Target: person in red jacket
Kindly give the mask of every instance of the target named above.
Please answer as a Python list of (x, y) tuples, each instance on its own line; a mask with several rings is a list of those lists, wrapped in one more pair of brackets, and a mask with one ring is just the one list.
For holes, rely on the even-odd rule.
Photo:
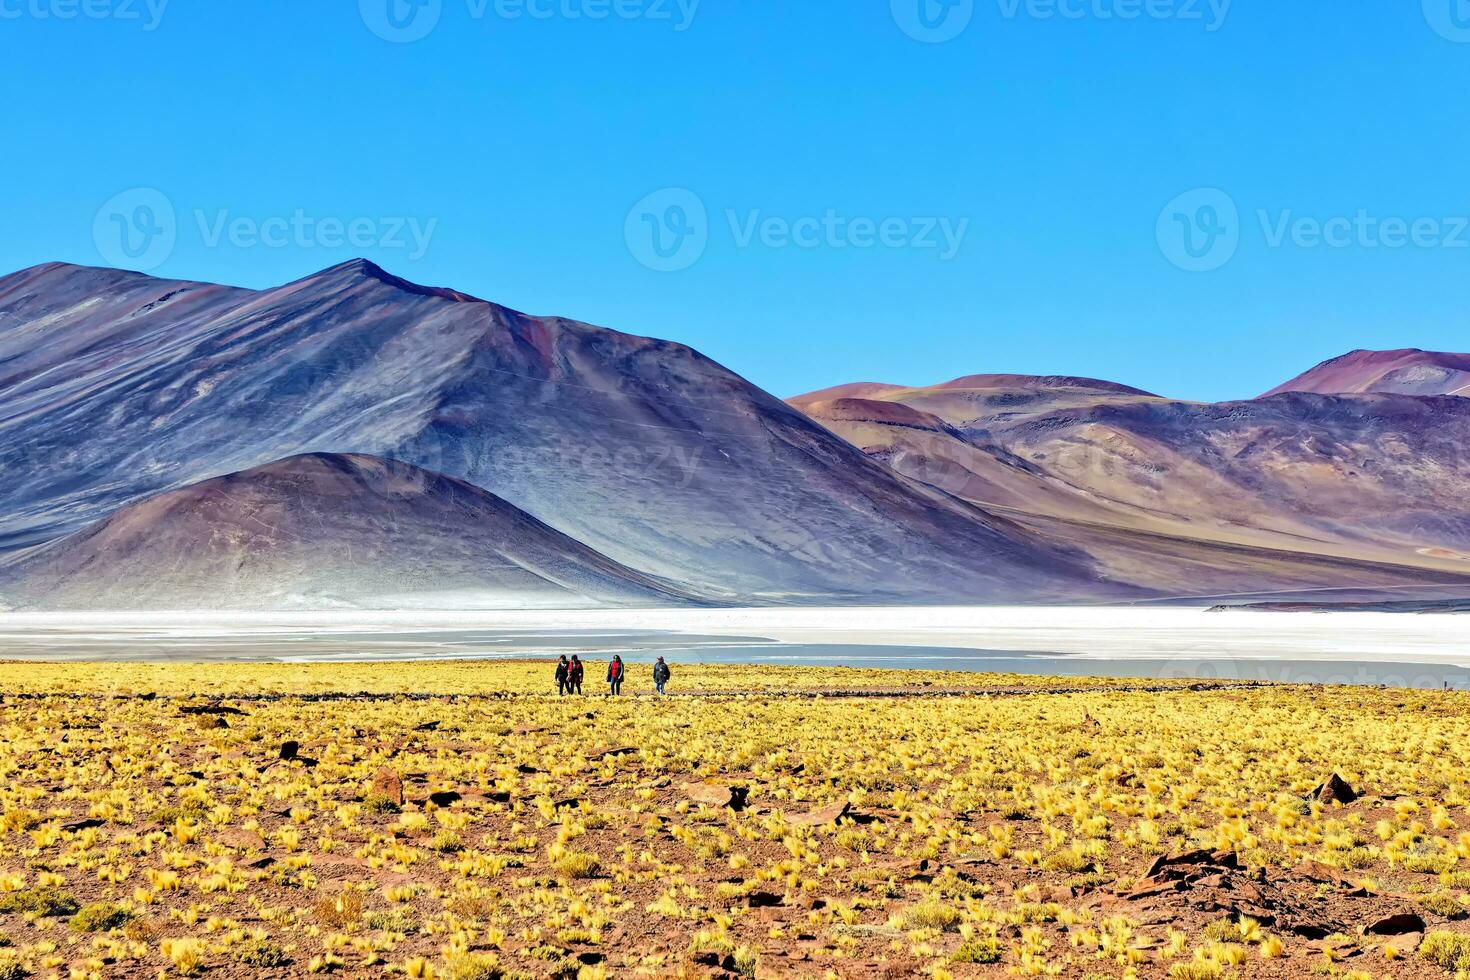
[(582, 682), (584, 678), (585, 668), (577, 655), (573, 655), (568, 666), (567, 681), (568, 693), (582, 694)]
[(615, 696), (620, 694), (622, 685), (625, 678), (625, 668), (619, 656), (615, 655), (608, 667), (607, 680), (610, 687), (610, 693)]

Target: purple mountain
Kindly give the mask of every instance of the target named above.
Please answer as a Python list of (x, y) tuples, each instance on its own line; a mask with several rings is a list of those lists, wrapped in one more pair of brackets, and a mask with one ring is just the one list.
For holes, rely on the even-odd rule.
[[(688, 347), (553, 317), (530, 316), (453, 291), (418, 286), (357, 260), (279, 288), (257, 291), (159, 279), (123, 272), (49, 263), (0, 279), (0, 456), (7, 479), (0, 486), (0, 562), (15, 566), (40, 546), (82, 530), (152, 496), (304, 454), (351, 454), (395, 460), (470, 484), (623, 567), (693, 596), (734, 601), (1038, 601), (1134, 593), (1106, 579), (1082, 552), (893, 472), (801, 413)], [(92, 566), (110, 560), (105, 547), (91, 557)]]
[(307, 455), (189, 486), (129, 505), (90, 528), (34, 550), (0, 574), (0, 588), (16, 603), (61, 608), (240, 608), (431, 603), (469, 606), (560, 607), (675, 603), (698, 598), (611, 561), (477, 487), (404, 464), (365, 456)]

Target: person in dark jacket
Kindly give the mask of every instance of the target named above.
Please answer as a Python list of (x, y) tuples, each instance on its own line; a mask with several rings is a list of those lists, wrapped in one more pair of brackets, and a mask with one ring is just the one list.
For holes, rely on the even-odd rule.
[(620, 695), (622, 685), (625, 678), (625, 669), (620, 657), (616, 654), (608, 666), (607, 679), (610, 689), (610, 693), (615, 696)]
[(559, 695), (564, 695), (568, 693), (569, 689), (568, 680), (569, 664), (566, 656), (562, 655), (559, 660), (556, 670), (556, 679)]
[(568, 693), (575, 693), (580, 695), (582, 691), (582, 682), (584, 678), (585, 668), (578, 656), (574, 654), (571, 659), (568, 669), (567, 681), (568, 687)]
[(666, 693), (665, 687), (669, 680), (671, 675), (670, 669), (663, 657), (659, 657), (653, 669), (653, 676), (654, 682), (657, 692), (661, 695)]

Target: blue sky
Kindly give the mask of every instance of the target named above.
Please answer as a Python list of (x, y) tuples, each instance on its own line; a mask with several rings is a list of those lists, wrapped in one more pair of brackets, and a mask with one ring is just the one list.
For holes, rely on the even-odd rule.
[(0, 270), (56, 259), (91, 264), (148, 264), (154, 274), (265, 287), (361, 254), (414, 281), (451, 286), (516, 307), (687, 342), (781, 396), (852, 379), (926, 383), (976, 371), (1089, 374), (1199, 400), (1252, 396), (1319, 360), (1358, 347), (1470, 348), (1470, 0), (1424, 0), (1352, 5), (1272, 0), (920, 0), (853, 0), (803, 3), (672, 0), (426, 0), (188, 2), (156, 0), (0, 0), (0, 81), (7, 98)]

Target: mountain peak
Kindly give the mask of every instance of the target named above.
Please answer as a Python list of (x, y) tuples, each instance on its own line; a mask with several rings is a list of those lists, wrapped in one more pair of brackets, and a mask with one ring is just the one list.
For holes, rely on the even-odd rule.
[(488, 302), (472, 295), (448, 288), (424, 286), (388, 272), (370, 260), (359, 257), (328, 268), (299, 281), (349, 281), (361, 279), (372, 280), (411, 294), (439, 298), (454, 302), (477, 303)]
[(1159, 397), (1149, 392), (1119, 383), (1084, 377), (1051, 375), (997, 374), (977, 374), (960, 377), (933, 387), (942, 390), (977, 388), (1016, 388), (1035, 389), (1058, 388), (1075, 388), (1146, 397)]
[(846, 399), (882, 399), (903, 392), (915, 393), (972, 389), (1050, 389), (1073, 388), (1116, 394), (1155, 398), (1159, 396), (1137, 388), (1113, 382), (1081, 377), (1054, 375), (992, 374), (972, 374), (934, 385), (907, 386), (877, 382), (853, 382), (806, 393), (788, 399), (789, 403), (798, 408)]
[(1323, 362), (1262, 396), (1268, 397), (1288, 392), (1307, 392), (1321, 394), (1404, 394), (1425, 396), (1470, 394), (1470, 354), (1428, 351), (1417, 347), (1389, 350), (1355, 350)]

